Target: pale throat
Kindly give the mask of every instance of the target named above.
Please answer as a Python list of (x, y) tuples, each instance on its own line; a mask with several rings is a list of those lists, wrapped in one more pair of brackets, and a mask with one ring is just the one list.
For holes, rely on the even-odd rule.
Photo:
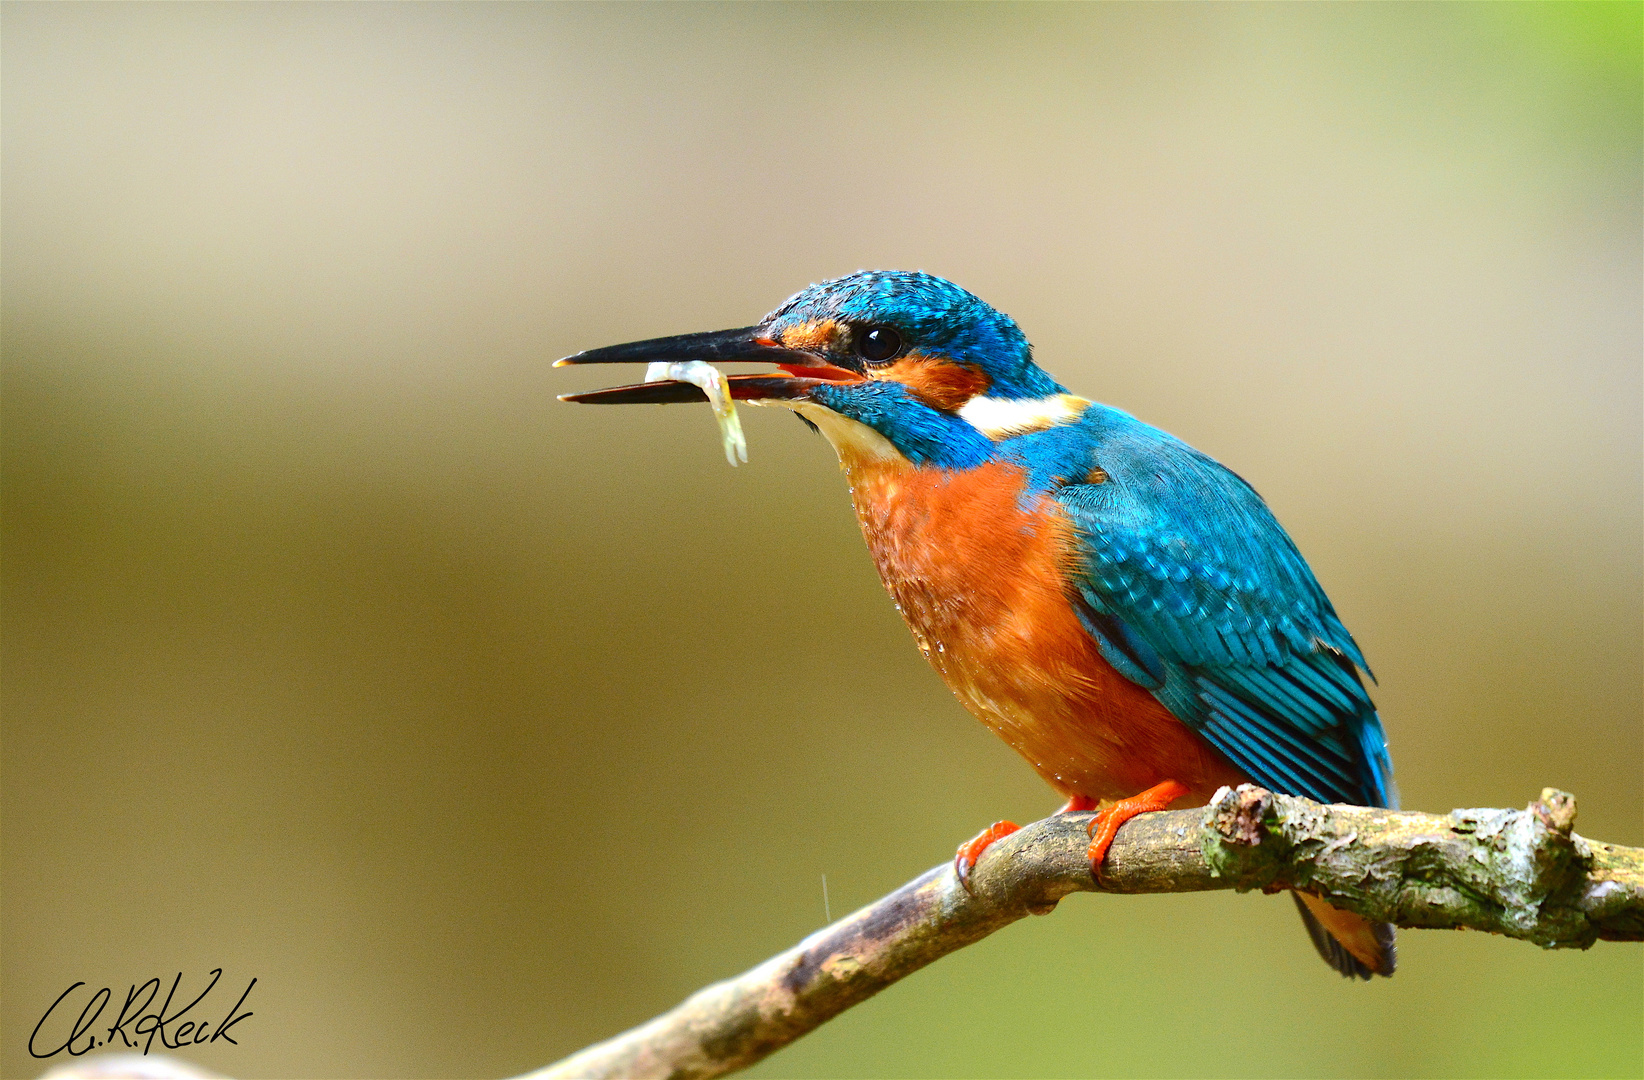
[(913, 468), (912, 462), (884, 436), (869, 426), (814, 402), (791, 400), (752, 400), (748, 404), (760, 406), (776, 406), (790, 409), (814, 424), (834, 449), (842, 467), (848, 475), (865, 468)]

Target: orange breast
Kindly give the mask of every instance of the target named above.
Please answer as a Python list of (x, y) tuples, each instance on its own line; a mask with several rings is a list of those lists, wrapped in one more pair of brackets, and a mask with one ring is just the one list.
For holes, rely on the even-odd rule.
[(1023, 479), (1020, 467), (995, 463), (959, 472), (913, 468), (900, 462), (854, 460), (845, 463), (857, 516), (882, 578), (924, 654), (967, 708), (1015, 749), (1060, 793), (1100, 799), (1124, 798), (1169, 778), (1186, 784), (1202, 803), (1220, 784), (1241, 782), (1244, 778), (1146, 691), (1122, 677), (1102, 658), (1072, 607), (1063, 583), (1074, 558), (1073, 529), (1049, 499), (1025, 511), (1018, 505)]

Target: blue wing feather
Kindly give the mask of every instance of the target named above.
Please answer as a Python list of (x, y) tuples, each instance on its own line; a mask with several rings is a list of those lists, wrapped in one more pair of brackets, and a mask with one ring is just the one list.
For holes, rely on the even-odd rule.
[[(1171, 436), (1118, 410), (1093, 404), (1078, 423), (1016, 440), (1015, 456), (1030, 470), (1029, 490), (1049, 494), (1059, 502), (1078, 534), (1080, 546), (1072, 592), (1082, 620), (1103, 654), (1121, 674), (1147, 689), (1253, 779), (1266, 787), (1323, 801), (1393, 806), (1392, 768), (1379, 718), (1359, 675), (1365, 660), (1294, 544), (1253, 489), (1235, 474)], [(1098, 465), (1104, 475), (1101, 483), (1079, 483)]]

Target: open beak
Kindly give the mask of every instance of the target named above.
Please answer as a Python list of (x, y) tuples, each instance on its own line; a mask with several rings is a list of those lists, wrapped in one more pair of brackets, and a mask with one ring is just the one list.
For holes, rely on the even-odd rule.
[[(611, 363), (743, 362), (770, 363), (782, 369), (786, 375), (766, 374), (730, 375), (724, 379), (733, 400), (776, 400), (802, 398), (815, 386), (824, 381), (860, 381), (861, 374), (830, 365), (818, 354), (790, 349), (760, 334), (760, 326), (727, 330), (663, 337), (585, 351), (560, 359), (554, 366)], [(670, 380), (660, 380), (560, 396), (560, 401), (605, 404), (701, 402), (708, 399), (704, 391), (695, 384)]]

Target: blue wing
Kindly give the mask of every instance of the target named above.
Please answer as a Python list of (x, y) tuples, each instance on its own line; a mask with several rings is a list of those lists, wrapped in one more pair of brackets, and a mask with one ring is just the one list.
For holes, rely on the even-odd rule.
[[(1076, 428), (1077, 455), (1101, 483), (1061, 483), (1052, 491), (1078, 532), (1081, 560), (1073, 575), (1080, 615), (1106, 658), (1125, 676), (1143, 686), (1256, 782), (1272, 789), (1321, 801), (1390, 806), (1396, 802), (1384, 730), (1357, 671), (1366, 663), (1304, 559), (1258, 495), (1238, 476), (1180, 441), (1117, 410), (1094, 405)], [(1053, 453), (1065, 477), (1071, 443)]]

